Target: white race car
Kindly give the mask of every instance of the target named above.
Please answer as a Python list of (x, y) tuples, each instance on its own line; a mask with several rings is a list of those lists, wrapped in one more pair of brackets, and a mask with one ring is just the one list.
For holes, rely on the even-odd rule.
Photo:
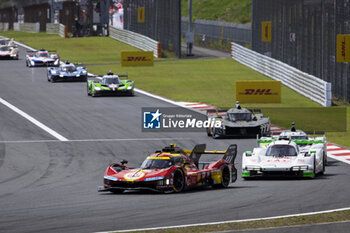
[(18, 60), (19, 57), (19, 53), (18, 48), (14, 45), (11, 46), (7, 45), (3, 45), (5, 46), (0, 46), (0, 58), (7, 58), (7, 59), (9, 58)]
[(59, 54), (51, 54), (48, 52), (57, 52), (55, 51), (49, 51), (42, 49), (38, 51), (27, 51), (26, 60), (26, 65), (27, 67), (44, 66), (57, 66), (57, 68), (60, 64), (60, 59), (58, 55)]
[(283, 131), (278, 137), (263, 137), (258, 140), (258, 147), (253, 149), (253, 151), (247, 151), (243, 153), (242, 164), (242, 178), (247, 179), (253, 177), (273, 175), (282, 176), (293, 176), (314, 178), (318, 174), (323, 174), (325, 171), (325, 167), (327, 160), (326, 138), (324, 137), (309, 138), (303, 131), (297, 130), (293, 126), (291, 130)]

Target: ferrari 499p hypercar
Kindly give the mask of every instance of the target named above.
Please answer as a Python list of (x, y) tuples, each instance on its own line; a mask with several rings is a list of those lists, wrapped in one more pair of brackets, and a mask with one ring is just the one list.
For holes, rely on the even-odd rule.
[[(225, 188), (229, 186), (230, 182), (235, 182), (237, 178), (237, 170), (235, 167), (234, 162), (237, 152), (237, 144), (230, 145), (226, 151), (205, 151), (206, 145), (202, 144), (196, 145), (192, 151), (184, 150), (173, 144), (148, 156), (139, 168), (130, 168), (126, 166), (127, 161), (123, 160), (119, 163), (114, 163), (108, 166), (105, 172), (104, 179), (104, 186), (100, 186), (98, 191), (109, 191), (115, 193), (121, 193), (127, 190), (151, 190), (165, 193), (180, 192), (190, 187), (205, 186), (212, 186)], [(222, 158), (214, 161), (204, 162), (199, 161), (203, 154), (210, 156), (214, 156), (213, 154), (222, 154)]]

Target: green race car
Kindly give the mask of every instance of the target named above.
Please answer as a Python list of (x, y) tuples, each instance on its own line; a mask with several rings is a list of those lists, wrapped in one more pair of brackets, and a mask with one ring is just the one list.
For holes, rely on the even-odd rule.
[(111, 72), (108, 72), (107, 75), (97, 76), (96, 77), (92, 79), (88, 79), (87, 84), (87, 94), (93, 97), (98, 96), (114, 96), (127, 95), (131, 96), (134, 95), (134, 81), (128, 80), (129, 79), (123, 80), (121, 80), (120, 77), (128, 77), (128, 75), (115, 75)]

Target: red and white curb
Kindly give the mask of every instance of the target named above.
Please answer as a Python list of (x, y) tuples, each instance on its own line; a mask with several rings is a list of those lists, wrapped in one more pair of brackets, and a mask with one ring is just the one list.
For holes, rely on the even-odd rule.
[(345, 163), (350, 164), (350, 150), (342, 148), (338, 146), (331, 144), (327, 144), (327, 156), (329, 157)]
[[(338, 146), (331, 144), (327, 144), (327, 156), (331, 158), (345, 163), (350, 164), (350, 150), (342, 148)], [(196, 102), (177, 102), (177, 105), (181, 106), (185, 108), (188, 108), (194, 111), (204, 114), (206, 114), (206, 111), (210, 110), (214, 110), (218, 109), (217, 107), (209, 105), (204, 103)], [(283, 129), (275, 125), (271, 124), (271, 133), (275, 135), (279, 133), (285, 129)], [(225, 115), (225, 113), (222, 113), (221, 116)]]

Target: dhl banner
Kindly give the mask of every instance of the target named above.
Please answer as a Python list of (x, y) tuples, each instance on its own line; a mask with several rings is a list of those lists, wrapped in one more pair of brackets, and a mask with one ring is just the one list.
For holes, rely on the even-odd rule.
[(145, 21), (145, 7), (138, 7), (138, 17), (137, 22), (140, 23), (144, 23)]
[(269, 21), (264, 21), (262, 22), (261, 23), (261, 27), (262, 25), (261, 32), (261, 36), (262, 36), (261, 38), (262, 42), (271, 42), (272, 40), (272, 23)]
[(153, 61), (154, 63), (153, 56), (153, 52), (151, 51), (122, 51), (121, 54), (121, 65), (124, 66), (153, 66)]
[(281, 81), (236, 81), (236, 99), (242, 103), (281, 103)]
[(338, 34), (337, 37), (337, 56), (336, 60), (338, 63), (349, 62), (350, 62), (350, 35), (344, 35)]

